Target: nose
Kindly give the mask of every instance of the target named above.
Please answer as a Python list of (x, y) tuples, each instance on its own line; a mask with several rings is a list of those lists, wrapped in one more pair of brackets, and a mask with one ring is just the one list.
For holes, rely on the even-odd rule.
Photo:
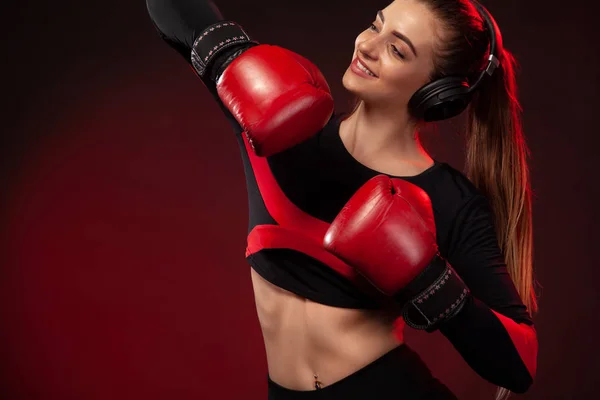
[(357, 44), (357, 50), (364, 58), (372, 60), (378, 60), (378, 49), (379, 45), (376, 38), (369, 38), (361, 40)]

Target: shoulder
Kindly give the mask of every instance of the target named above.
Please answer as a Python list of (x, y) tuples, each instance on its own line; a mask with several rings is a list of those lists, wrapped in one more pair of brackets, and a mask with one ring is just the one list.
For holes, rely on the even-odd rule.
[(486, 207), (487, 200), (463, 172), (444, 162), (437, 161), (432, 169), (410, 181), (419, 186), (427, 193), (430, 198), (436, 224), (438, 243), (443, 254), (450, 250), (452, 239), (456, 235), (456, 231), (465, 228), (464, 224), (470, 214), (475, 210), (483, 211)]
[(422, 188), (429, 196), (431, 200), (433, 208), (439, 212), (452, 215), (460, 209), (477, 198), (484, 197), (480, 192), (464, 173), (447, 163), (437, 161), (433, 168), (422, 176), (418, 176), (413, 182)]

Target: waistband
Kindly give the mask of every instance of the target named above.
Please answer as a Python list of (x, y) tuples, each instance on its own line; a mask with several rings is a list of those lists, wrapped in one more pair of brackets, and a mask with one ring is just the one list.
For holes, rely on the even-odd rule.
[(340, 399), (349, 400), (360, 399), (377, 400), (402, 398), (407, 400), (412, 399), (447, 399), (458, 400), (447, 388), (431, 375), (430, 371), (418, 355), (405, 344), (402, 344), (362, 368), (334, 383), (323, 388), (304, 391), (293, 390), (279, 385), (268, 376), (268, 400), (311, 400)]

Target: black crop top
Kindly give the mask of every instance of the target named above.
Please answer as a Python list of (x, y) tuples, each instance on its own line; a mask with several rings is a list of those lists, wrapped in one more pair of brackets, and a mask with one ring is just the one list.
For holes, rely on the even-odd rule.
[[(339, 135), (340, 118), (335, 114), (325, 128), (313, 137), (289, 150), (268, 158), (269, 167), (279, 186), (293, 204), (310, 215), (327, 222), (331, 223), (343, 206), (358, 189), (371, 178), (380, 174), (355, 160), (345, 147)], [(299, 251), (290, 249), (264, 249), (247, 257), (250, 264), (262, 277), (274, 284), (308, 299), (331, 306), (350, 308), (377, 308), (379, 303), (359, 289), (350, 281), (319, 261)], [(436, 224), (437, 238), (441, 255), (454, 265), (453, 260), (460, 255), (465, 235), (477, 236), (489, 228), (490, 221), (486, 218), (479, 219), (477, 225), (466, 220), (474, 212), (482, 212), (487, 205), (485, 200), (466, 177), (448, 164), (436, 161), (434, 165), (417, 176), (400, 177), (424, 189), (431, 199)], [(274, 222), (263, 204), (249, 160), (243, 150), (247, 184), (251, 195), (249, 201), (250, 217), (249, 232), (258, 225)], [(496, 244), (492, 242), (488, 251), (500, 254)]]

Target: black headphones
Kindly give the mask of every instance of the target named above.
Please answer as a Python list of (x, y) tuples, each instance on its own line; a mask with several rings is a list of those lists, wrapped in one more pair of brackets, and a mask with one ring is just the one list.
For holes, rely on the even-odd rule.
[(471, 99), (472, 94), (480, 85), (486, 75), (491, 76), (495, 70), (500, 64), (496, 54), (497, 48), (497, 43), (501, 38), (495, 21), (489, 12), (480, 4), (476, 1), (472, 0), (472, 2), (485, 22), (489, 36), (490, 48), (488, 62), (487, 66), (482, 70), (477, 80), (470, 86), (467, 77), (449, 76), (431, 82), (419, 89), (411, 98), (408, 104), (410, 111), (416, 118), (424, 120), (428, 122), (447, 119), (455, 116), (461, 113), (468, 105)]

